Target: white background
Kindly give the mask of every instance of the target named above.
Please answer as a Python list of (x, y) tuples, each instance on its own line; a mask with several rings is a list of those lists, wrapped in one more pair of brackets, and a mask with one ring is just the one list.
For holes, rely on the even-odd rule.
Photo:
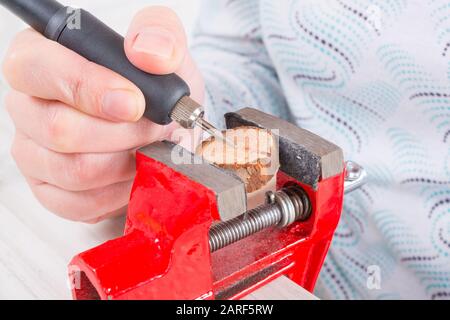
[[(9, 154), (10, 145), (14, 134), (13, 126), (5, 111), (3, 100), (7, 87), (4, 78), (0, 75), (0, 94), (1, 98), (0, 109), (0, 299), (70, 299), (70, 292), (66, 285), (67, 264), (74, 255), (121, 234), (123, 223), (122, 219), (112, 220), (93, 226), (74, 223), (62, 220), (47, 211), (35, 200), (17, 169)], [(126, 32), (128, 23), (136, 12), (141, 8), (148, 5), (159, 4), (167, 5), (175, 10), (184, 22), (188, 35), (192, 32), (196, 18), (200, 0), (168, 0), (164, 1), (144, 0), (66, 0), (65, 4), (86, 8), (122, 34)], [(24, 24), (0, 7), (0, 57), (4, 56), (8, 44), (16, 32), (24, 28)]]

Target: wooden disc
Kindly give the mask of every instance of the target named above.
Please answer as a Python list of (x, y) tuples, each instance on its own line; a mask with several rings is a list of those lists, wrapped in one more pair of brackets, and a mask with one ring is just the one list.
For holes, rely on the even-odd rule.
[(235, 172), (245, 184), (247, 193), (253, 192), (261, 188), (267, 184), (277, 172), (279, 167), (278, 148), (278, 144), (274, 136), (268, 130), (255, 127), (240, 127), (223, 131), (226, 136), (227, 140), (234, 142), (234, 147), (227, 144), (224, 141), (211, 137), (204, 141), (197, 149), (197, 154), (201, 156), (208, 161), (228, 170)]

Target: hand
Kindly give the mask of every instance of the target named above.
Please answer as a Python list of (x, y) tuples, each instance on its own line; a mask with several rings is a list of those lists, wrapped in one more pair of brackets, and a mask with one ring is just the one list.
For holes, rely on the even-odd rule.
[[(142, 93), (134, 84), (112, 71), (91, 62), (55, 42), (48, 40), (30, 28), (18, 34), (9, 49), (3, 65), (4, 74), (11, 87), (5, 102), (8, 111), (15, 125), (16, 133), (12, 148), (12, 155), (35, 195), (42, 204), (51, 211), (67, 219), (92, 223), (108, 217), (124, 213), (127, 205), (135, 169), (135, 148), (170, 137), (177, 125), (161, 126), (142, 118), (145, 106), (145, 101)], [(203, 80), (187, 49), (186, 37), (181, 23), (174, 12), (164, 7), (149, 7), (139, 12), (132, 22), (124, 44), (126, 53), (130, 61), (140, 69), (155, 74), (178, 73), (189, 85), (194, 99), (201, 103), (203, 99)]]

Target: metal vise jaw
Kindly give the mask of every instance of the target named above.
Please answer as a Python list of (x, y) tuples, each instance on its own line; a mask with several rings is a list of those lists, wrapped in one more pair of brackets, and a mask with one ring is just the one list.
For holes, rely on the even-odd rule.
[[(236, 221), (246, 210), (246, 197), (243, 183), (236, 176), (213, 165), (204, 162), (180, 147), (168, 142), (156, 143), (143, 148), (137, 152), (137, 173), (132, 190), (124, 235), (74, 257), (69, 267), (70, 278), (73, 282), (73, 298), (78, 299), (238, 299), (278, 277), (284, 275), (312, 292), (340, 216), (343, 202), (345, 170), (342, 151), (339, 147), (309, 132), (287, 122), (254, 109), (247, 108), (225, 115), (227, 127), (231, 128), (246, 125), (279, 130), (280, 169), (277, 179), (277, 187), (280, 191), (287, 186), (301, 189), (310, 209), (306, 220), (294, 222), (283, 228), (272, 226), (255, 233), (251, 232), (239, 241), (233, 241), (222, 248), (212, 250), (211, 238), (224, 221)], [(191, 161), (186, 161), (186, 153)]]

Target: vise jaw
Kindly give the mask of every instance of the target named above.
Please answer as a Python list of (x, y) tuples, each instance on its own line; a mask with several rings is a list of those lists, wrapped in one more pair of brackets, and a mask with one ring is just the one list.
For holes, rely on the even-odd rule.
[(244, 125), (276, 130), (279, 141), (280, 170), (277, 177), (277, 190), (291, 185), (300, 188), (307, 198), (311, 211), (306, 221), (297, 221), (284, 228), (270, 227), (215, 251), (210, 249), (210, 229), (222, 222), (245, 218), (246, 206), (246, 195), (243, 183), (237, 176), (202, 160), (170, 142), (159, 142), (140, 149), (136, 156), (136, 175), (130, 198), (124, 235), (74, 257), (69, 267), (69, 276), (72, 282), (74, 299), (238, 299), (278, 277), (284, 275), (312, 292), (341, 213), (343, 200), (345, 171), (342, 150), (335, 145), (310, 132), (297, 127), (287, 122), (254, 109), (246, 108), (236, 112), (225, 115), (227, 127), (232, 128)]

